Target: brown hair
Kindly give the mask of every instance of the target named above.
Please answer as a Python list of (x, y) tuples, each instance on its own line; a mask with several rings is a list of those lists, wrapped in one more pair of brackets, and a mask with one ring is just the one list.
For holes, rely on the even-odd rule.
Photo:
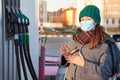
[(105, 38), (109, 36), (106, 32), (105, 34), (105, 28), (103, 26), (97, 25), (96, 25), (93, 36), (90, 41), (90, 49), (92, 49), (96, 47), (100, 44), (105, 42)]

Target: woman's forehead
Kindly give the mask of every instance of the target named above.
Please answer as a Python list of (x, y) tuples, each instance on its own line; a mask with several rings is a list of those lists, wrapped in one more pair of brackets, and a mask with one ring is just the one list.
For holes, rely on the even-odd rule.
[(91, 19), (94, 20), (92, 18), (88, 16), (85, 16), (80, 19)]

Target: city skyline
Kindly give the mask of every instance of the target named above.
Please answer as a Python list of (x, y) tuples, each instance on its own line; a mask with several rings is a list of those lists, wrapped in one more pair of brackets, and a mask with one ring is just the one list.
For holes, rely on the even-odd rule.
[(47, 11), (56, 11), (61, 8), (66, 8), (64, 9), (71, 7), (77, 8), (76, 7), (76, 0), (45, 0), (47, 3)]

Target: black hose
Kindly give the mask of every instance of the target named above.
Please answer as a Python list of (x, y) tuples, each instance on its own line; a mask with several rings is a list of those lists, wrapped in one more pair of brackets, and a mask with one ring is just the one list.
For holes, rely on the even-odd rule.
[(14, 40), (15, 46), (16, 58), (17, 70), (18, 75), (18, 79), (21, 80), (21, 75), (20, 64), (19, 57), (18, 44), (18, 40)]
[(25, 45), (24, 47), (23, 50), (24, 48), (24, 53), (27, 64), (28, 67), (31, 75), (33, 79), (34, 80), (38, 80), (33, 66), (30, 55), (29, 50), (30, 49), (26, 49)]
[[(28, 80), (28, 76), (27, 75), (25, 63), (24, 59), (24, 55), (22, 54), (24, 54), (23, 43), (23, 37), (22, 30), (23, 26), (19, 26), (21, 25), (19, 23), (18, 28), (19, 39), (19, 43), (20, 55), (22, 66), (24, 77), (25, 80)], [(19, 17), (19, 16), (18, 15), (18, 17)]]
[(33, 72), (35, 76), (35, 80), (39, 80), (37, 78), (37, 76), (34, 69), (32, 61), (30, 54), (29, 46), (26, 46), (28, 53), (28, 58), (30, 63), (33, 70)]
[[(30, 40), (26, 38), (25, 39), (25, 45), (22, 47), (24, 47), (23, 50), (24, 48), (24, 53), (27, 64), (31, 75), (33, 79), (34, 80), (38, 80), (37, 77), (36, 73), (35, 72), (31, 58), (30, 53), (29, 46), (30, 45), (26, 43), (26, 40)], [(24, 34), (28, 34), (29, 33), (28, 28), (28, 24), (24, 26), (26, 27), (23, 28), (23, 32)], [(28, 42), (29, 44), (29, 41)]]
[(23, 53), (24, 55), (22, 46), (19, 46), (20, 50), (20, 56), (22, 65), (24, 77), (25, 80), (28, 80), (28, 78), (25, 65), (24, 58)]
[[(18, 79), (21, 80), (21, 68), (20, 68), (20, 58), (21, 58), (21, 63), (22, 63), (23, 73), (24, 73), (24, 78), (25, 78), (25, 80), (28, 80), (28, 78), (27, 78), (26, 68), (25, 68), (24, 57), (23, 58), (22, 47), (19, 45), (20, 43), (19, 43), (20, 42), (20, 39), (18, 38), (18, 34), (19, 34), (19, 24), (13, 23), (14, 24), (14, 31), (15, 33), (14, 33), (15, 34), (14, 37), (15, 37), (15, 46), (16, 48), (15, 49), (16, 50), (16, 55), (18, 55), (18, 56), (16, 56), (16, 59), (17, 61), (16, 62), (18, 62), (16, 63), (17, 64), (17, 69), (18, 71), (17, 72), (18, 72)], [(19, 56), (20, 55), (20, 56)]]

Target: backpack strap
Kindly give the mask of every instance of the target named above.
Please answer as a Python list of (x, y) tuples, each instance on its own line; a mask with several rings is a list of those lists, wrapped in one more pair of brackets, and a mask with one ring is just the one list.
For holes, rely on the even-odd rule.
[(113, 58), (114, 55), (113, 54), (112, 45), (111, 47), (112, 42), (107, 42), (110, 48), (111, 52), (110, 52), (112, 59), (112, 65), (113, 63), (112, 70), (112, 74), (113, 76), (116, 72), (114, 61), (114, 56)]

